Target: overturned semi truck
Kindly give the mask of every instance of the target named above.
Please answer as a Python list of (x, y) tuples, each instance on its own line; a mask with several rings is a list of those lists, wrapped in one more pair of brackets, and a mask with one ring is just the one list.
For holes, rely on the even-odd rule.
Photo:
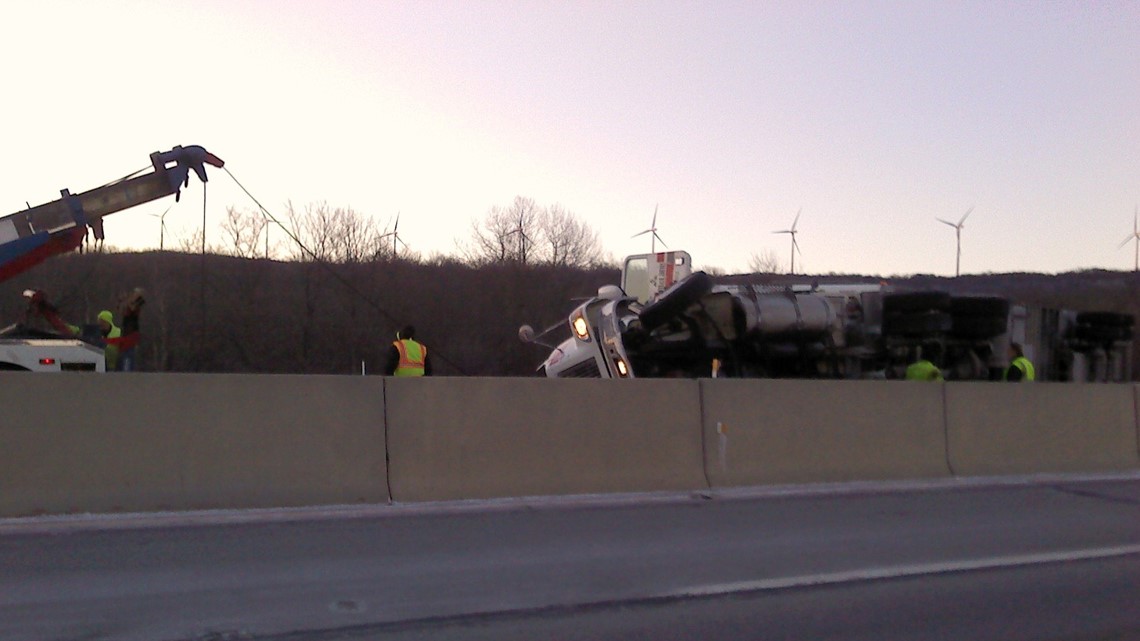
[(547, 346), (551, 351), (538, 368), (538, 375), (560, 378), (749, 377), (883, 379), (903, 378), (906, 366), (926, 351), (936, 351), (946, 380), (1000, 380), (1006, 364), (1009, 344), (1017, 341), (1037, 367), (1038, 380), (1089, 382), (1131, 380), (1133, 316), (1108, 312), (1047, 309), (1015, 305), (1003, 297), (954, 295), (939, 291), (896, 291), (887, 284), (848, 284), (779, 286), (716, 282), (707, 273), (692, 270), (691, 256), (682, 250), (627, 257), (623, 264), (621, 286), (607, 285), (571, 312), (568, 318), (538, 333), (528, 325), (518, 329), (521, 341)]

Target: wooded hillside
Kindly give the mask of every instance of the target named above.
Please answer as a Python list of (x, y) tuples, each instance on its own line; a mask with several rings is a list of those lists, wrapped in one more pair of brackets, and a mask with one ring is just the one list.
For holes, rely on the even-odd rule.
[[(73, 254), (53, 259), (0, 286), (0, 326), (24, 320), (25, 302), (20, 292), (27, 288), (44, 289), (65, 318), (76, 324), (90, 323), (101, 309), (113, 309), (120, 296), (136, 286), (146, 290), (139, 364), (144, 371), (345, 374), (382, 371), (384, 354), (401, 325), (415, 324), (419, 338), (428, 345), (438, 375), (529, 376), (546, 355), (545, 348), (520, 343), (516, 332), (524, 322), (540, 328), (564, 320), (578, 299), (593, 295), (601, 285), (619, 283), (618, 269), (500, 263), (477, 266), (445, 259), (427, 263), (391, 259), (363, 262), (278, 261), (168, 252)], [(1140, 274), (1088, 270), (1058, 275), (1026, 274), (973, 275), (954, 278), (919, 276), (889, 279), (896, 289), (939, 289), (956, 293), (997, 294), (1017, 302), (1063, 308), (1125, 312), (1140, 316)], [(759, 274), (747, 278), (774, 284), (825, 282), (879, 281), (877, 277), (831, 276), (783, 276)]]

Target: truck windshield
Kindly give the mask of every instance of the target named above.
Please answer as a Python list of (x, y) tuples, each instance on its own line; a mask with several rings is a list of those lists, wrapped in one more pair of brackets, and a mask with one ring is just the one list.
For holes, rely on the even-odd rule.
[(682, 280), (691, 273), (691, 258), (687, 252), (681, 251), (658, 252), (660, 253), (630, 256), (626, 258), (623, 265), (621, 286), (626, 295), (634, 298), (642, 303), (646, 303), (662, 291), (677, 281)]

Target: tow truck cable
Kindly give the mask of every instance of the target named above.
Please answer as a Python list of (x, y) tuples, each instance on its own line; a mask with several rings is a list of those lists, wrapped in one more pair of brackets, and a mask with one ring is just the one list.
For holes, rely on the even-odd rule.
[[(400, 322), (394, 316), (358, 289), (354, 285), (332, 268), (331, 264), (321, 259), (311, 250), (287, 227), (262, 205), (259, 201), (233, 174), (227, 166), (222, 168), (233, 181), (251, 200), (258, 207), (262, 214), (282, 231), (307, 255), (318, 265), (329, 273), (333, 278), (339, 282), (352, 294), (363, 301), (377, 313), (389, 321), (395, 326), (400, 327)], [(448, 365), (462, 375), (469, 375), (463, 368), (444, 356), (433, 354), (433, 360), (436, 359)]]

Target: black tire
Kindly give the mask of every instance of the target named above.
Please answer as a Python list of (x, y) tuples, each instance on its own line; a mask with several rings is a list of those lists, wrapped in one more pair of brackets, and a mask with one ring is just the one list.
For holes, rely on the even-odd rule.
[(1135, 324), (1133, 315), (1111, 312), (1079, 312), (1076, 317), (1077, 323), (1081, 325), (1093, 325), (1117, 327), (1131, 327)]
[(913, 312), (944, 311), (950, 310), (951, 294), (940, 291), (920, 291), (889, 294), (884, 296), (882, 305), (884, 314), (898, 313), (903, 314)]
[(1007, 316), (957, 316), (953, 317), (950, 335), (956, 338), (973, 340), (994, 338), (1006, 332), (1008, 328)]
[(947, 333), (952, 327), (952, 321), (950, 315), (941, 311), (933, 311), (929, 312), (901, 314), (895, 313), (883, 316), (882, 333), (888, 336), (921, 337)]
[(663, 324), (682, 313), (712, 289), (713, 283), (711, 277), (701, 270), (693, 273), (684, 279), (676, 282), (661, 293), (657, 299), (643, 308), (639, 316), (642, 325), (645, 330), (651, 330)]
[(1102, 343), (1131, 340), (1133, 332), (1131, 327), (1087, 324), (1077, 324), (1075, 331), (1076, 338), (1089, 342)]
[(962, 296), (952, 298), (950, 304), (950, 312), (955, 318), (962, 317), (968, 317), (1007, 318), (1010, 310), (1010, 304), (1007, 298), (987, 296)]

